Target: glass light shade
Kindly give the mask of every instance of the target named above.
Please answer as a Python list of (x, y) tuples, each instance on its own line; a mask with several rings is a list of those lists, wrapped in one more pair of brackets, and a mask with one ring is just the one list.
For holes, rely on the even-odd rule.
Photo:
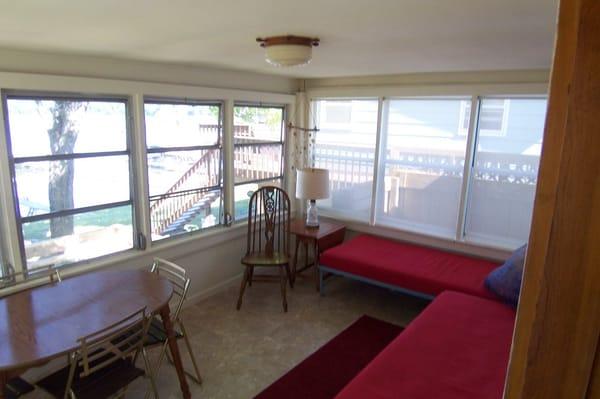
[(265, 57), (266, 61), (275, 66), (290, 66), (303, 65), (309, 63), (312, 58), (312, 47), (303, 45), (291, 44), (279, 44), (265, 47)]
[(307, 199), (312, 200), (328, 198), (330, 196), (329, 179), (329, 172), (327, 169), (307, 168), (308, 169), (298, 170), (297, 172), (296, 193), (296, 197), (300, 199)]

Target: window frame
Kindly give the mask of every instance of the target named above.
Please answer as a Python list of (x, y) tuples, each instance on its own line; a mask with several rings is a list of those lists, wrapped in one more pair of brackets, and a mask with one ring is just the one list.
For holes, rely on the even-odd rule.
[[(510, 108), (510, 99), (501, 97), (489, 96), (478, 96), (483, 98), (503, 100), (501, 127), (500, 129), (481, 129), (479, 131), (489, 137), (505, 137), (507, 133)], [(459, 120), (459, 127), (458, 131), (460, 135), (468, 135), (470, 131), (470, 119), (466, 129), (464, 123), (465, 119), (468, 115), (472, 115), (471, 110), (471, 105), (461, 104)], [(481, 104), (479, 101), (477, 104), (479, 108), (477, 116), (481, 116)]]
[[(480, 253), (480, 249), (491, 252), (496, 251), (511, 251), (515, 249), (504, 242), (485, 242), (470, 240), (465, 235), (466, 222), (474, 158), (477, 142), (477, 129), (481, 100), (493, 98), (508, 100), (513, 99), (548, 99), (546, 84), (531, 84), (509, 84), (434, 86), (402, 87), (330, 88), (326, 87), (310, 90), (307, 96), (312, 111), (315, 116), (315, 102), (323, 100), (346, 100), (379, 99), (377, 142), (375, 157), (374, 187), (371, 203), (371, 219), (367, 221), (353, 217), (332, 208), (321, 208), (322, 215), (340, 219), (354, 224), (360, 231), (371, 232), (375, 231), (385, 235), (399, 235), (405, 240), (407, 234), (417, 242), (429, 243), (434, 239), (447, 244), (436, 244), (453, 248), (461, 248), (458, 250), (475, 253)], [(443, 236), (427, 231), (406, 229), (384, 223), (378, 223), (376, 215), (376, 206), (381, 199), (380, 190), (385, 175), (382, 171), (382, 151), (385, 151), (385, 140), (383, 136), (386, 123), (389, 117), (386, 105), (390, 99), (403, 99), (452, 98), (471, 99), (471, 105), (464, 166), (458, 217), (456, 225), (456, 233), (455, 237)], [(507, 127), (506, 119), (509, 113), (503, 112), (503, 130)], [(459, 128), (463, 123), (463, 115), (460, 115)]]
[[(235, 187), (250, 184), (258, 184), (278, 179), (281, 183), (281, 188), (285, 189), (287, 181), (285, 172), (287, 167), (286, 144), (287, 128), (286, 124), (287, 118), (287, 108), (285, 104), (256, 103), (248, 102), (239, 102), (237, 101), (233, 103), (233, 118), (232, 123), (233, 129), (231, 133), (232, 149), (232, 155), (234, 163), (235, 161), (235, 154), (236, 148), (249, 147), (265, 147), (279, 145), (281, 149), (281, 159), (280, 172), (278, 176), (269, 177), (260, 179), (256, 179), (240, 182), (235, 182), (235, 165), (233, 166), (232, 175), (232, 182), (233, 188), (232, 192), (234, 208), (231, 216), (234, 224), (247, 222), (247, 216), (237, 219), (235, 212)], [(280, 136), (280, 141), (270, 141), (266, 140), (254, 143), (235, 143), (235, 107), (244, 107), (263, 108), (267, 109), (274, 108), (281, 109), (282, 113)]]
[[(144, 155), (146, 159), (145, 165), (147, 202), (148, 210), (148, 221), (150, 228), (150, 235), (149, 240), (152, 245), (156, 245), (173, 240), (201, 233), (209, 230), (218, 228), (224, 226), (224, 203), (225, 182), (224, 173), (224, 136), (225, 132), (224, 119), (224, 112), (225, 102), (221, 100), (201, 100), (165, 97), (149, 96), (145, 96), (143, 100), (144, 135)], [(210, 145), (183, 146), (169, 147), (157, 147), (149, 148), (147, 142), (147, 136), (145, 110), (145, 104), (216, 106), (219, 108), (218, 123), (218, 132), (217, 143)], [(210, 150), (219, 149), (219, 165), (218, 184), (211, 186), (174, 192), (170, 195), (166, 194), (150, 195), (150, 182), (148, 164), (148, 156), (151, 154), (162, 154), (172, 152), (176, 152)], [(216, 224), (209, 227), (169, 236), (161, 239), (155, 240), (152, 239), (152, 216), (151, 211), (152, 205), (152, 201), (156, 199), (171, 198), (188, 194), (204, 192), (207, 193), (218, 190), (220, 194), (220, 205), (219, 216)]]
[[(0, 97), (3, 114), (6, 145), (6, 154), (8, 161), (11, 184), (11, 195), (13, 202), (14, 222), (16, 226), (16, 230), (21, 266), (25, 273), (29, 270), (23, 232), (23, 224), (52, 219), (59, 217), (72, 216), (129, 205), (131, 209), (132, 233), (132, 247), (91, 258), (60, 264), (60, 268), (76, 266), (102, 260), (102, 259), (136, 250), (143, 246), (143, 240), (140, 240), (140, 231), (139, 220), (136, 210), (135, 157), (133, 149), (133, 138), (131, 98), (125, 95), (107, 95), (85, 94), (57, 91), (8, 90), (2, 89)], [(29, 100), (111, 102), (125, 104), (125, 149), (100, 152), (86, 152), (67, 154), (15, 157), (13, 153), (8, 103), (9, 99)], [(20, 210), (20, 203), (17, 190), (16, 165), (20, 163), (33, 162), (50, 162), (70, 159), (72, 160), (112, 156), (127, 156), (129, 173), (129, 200), (87, 206), (23, 217)]]

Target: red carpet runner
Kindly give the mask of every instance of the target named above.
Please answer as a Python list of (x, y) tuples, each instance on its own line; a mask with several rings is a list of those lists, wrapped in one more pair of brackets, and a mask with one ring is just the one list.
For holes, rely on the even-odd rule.
[(367, 316), (363, 316), (356, 321), (326, 344), (260, 393), (255, 399), (330, 399), (335, 397), (350, 380), (355, 376), (402, 331), (401, 327)]

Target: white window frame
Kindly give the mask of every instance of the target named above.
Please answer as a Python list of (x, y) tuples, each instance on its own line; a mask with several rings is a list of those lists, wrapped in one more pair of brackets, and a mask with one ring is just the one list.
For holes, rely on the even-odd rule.
[[(397, 227), (378, 225), (374, 213), (375, 204), (381, 199), (379, 186), (373, 190), (371, 219), (367, 222), (353, 218), (335, 210), (321, 209), (320, 214), (345, 221), (353, 230), (378, 234), (407, 241), (480, 256), (503, 259), (513, 248), (499, 242), (476, 242), (467, 240), (464, 235), (467, 209), (473, 157), (476, 144), (476, 132), (480, 98), (547, 98), (547, 84), (540, 83), (500, 84), (461, 84), (416, 86), (399, 86), (331, 87), (313, 88), (308, 91), (307, 96), (313, 110), (312, 103), (319, 100), (347, 100), (363, 98), (379, 98), (381, 103), (379, 112), (380, 118), (386, 119), (385, 100), (389, 98), (458, 97), (471, 97), (471, 116), (469, 125), (459, 208), (456, 236), (452, 238), (428, 233), (408, 230)], [(378, 123), (376, 154), (378, 158), (385, 143), (382, 134), (386, 123)], [(377, 164), (374, 173), (374, 177), (383, 176), (381, 169), (382, 165)], [(383, 184), (377, 178), (373, 185)], [(506, 119), (503, 119), (503, 128), (507, 126)], [(508, 118), (508, 112), (504, 112), (503, 118)], [(460, 119), (461, 126), (464, 118)]]
[[(281, 148), (282, 160), (279, 175), (271, 177), (240, 182), (235, 182), (235, 167), (232, 162), (232, 170), (233, 188), (232, 193), (233, 207), (230, 212), (230, 217), (233, 223), (242, 223), (247, 221), (247, 216), (242, 218), (236, 218), (235, 211), (235, 202), (234, 191), (236, 186), (240, 186), (248, 184), (268, 182), (274, 180), (280, 180), (282, 188), (286, 189), (287, 183), (286, 177), (288, 176), (287, 169), (287, 162), (288, 156), (286, 156), (286, 144), (288, 140), (287, 135), (287, 117), (286, 106), (283, 104), (270, 104), (251, 102), (234, 102), (233, 107), (233, 114), (236, 107), (272, 108), (281, 109), (282, 115), (280, 139), (276, 141), (269, 141), (267, 140), (254, 143), (235, 143), (233, 136), (233, 130), (235, 123), (232, 124), (232, 160), (234, 159), (235, 149), (242, 147), (269, 146), (279, 145)], [(291, 191), (285, 190), (289, 193)]]
[[(231, 156), (226, 158), (226, 153), (232, 153), (233, 111), (234, 102), (273, 104), (285, 106), (286, 116), (293, 115), (296, 105), (296, 96), (289, 94), (177, 84), (159, 83), (152, 83), (140, 81), (22, 73), (0, 72), (0, 90), (8, 90), (37, 92), (80, 93), (107, 96), (127, 97), (130, 101), (130, 120), (132, 132), (132, 142), (131, 155), (134, 165), (133, 171), (136, 194), (134, 198), (135, 217), (139, 224), (141, 242), (138, 249), (83, 262), (65, 268), (63, 274), (67, 276), (101, 268), (127, 264), (140, 265), (140, 260), (155, 256), (167, 256), (164, 252), (176, 249), (181, 253), (196, 252), (245, 236), (244, 222), (230, 228), (227, 222), (217, 228), (204, 230), (196, 234), (182, 236), (175, 240), (163, 240), (153, 243), (143, 237), (150, 237), (149, 214), (144, 116), (144, 97), (193, 99), (212, 101), (218, 99), (224, 102), (224, 115), (223, 148), (225, 161), (233, 160)], [(4, 206), (0, 207), (0, 228), (4, 233), (0, 237), (6, 250), (3, 254), (6, 262), (12, 266), (16, 272), (24, 271), (17, 231), (14, 199), (11, 192), (12, 181), (9, 172), (9, 162), (7, 153), (4, 110), (0, 107), (0, 160), (0, 201)], [(224, 169), (224, 188), (225, 194), (224, 209), (225, 215), (233, 210), (231, 199), (233, 184), (231, 168), (226, 165)], [(285, 178), (286, 189), (293, 197), (293, 188)], [(293, 171), (290, 165), (286, 162), (284, 177)], [(290, 157), (290, 146), (286, 147), (284, 155), (286, 160)]]
[[(224, 105), (223, 101), (217, 100), (212, 101), (202, 100), (149, 97), (144, 98), (144, 105), (149, 104), (181, 105), (218, 106), (219, 110), (218, 124), (219, 136), (216, 145), (197, 145), (185, 147), (161, 147), (151, 148), (145, 147), (146, 166), (149, 154), (162, 154), (170, 152), (185, 151), (191, 151), (207, 149), (219, 149), (219, 185), (203, 187), (193, 190), (196, 191), (214, 191), (218, 189), (220, 194), (220, 214), (216, 225), (206, 228), (202, 228), (198, 230), (174, 235), (158, 240), (151, 240), (155, 243), (175, 239), (188, 235), (197, 234), (208, 229), (216, 228), (223, 224), (224, 191), (223, 180), (223, 160), (224, 156), (223, 152), (223, 109)], [(149, 195), (148, 200), (151, 210), (151, 204), (154, 197), (163, 198), (169, 198), (182, 192), (176, 192), (171, 195), (166, 194)], [(152, 226), (151, 213), (149, 222)], [(148, 176), (148, 169), (146, 169), (146, 176)], [(144, 135), (147, 133), (144, 128)], [(146, 135), (143, 140), (146, 142)], [(147, 189), (149, 193), (149, 185)], [(144, 125), (146, 120), (144, 118)]]
[[(134, 180), (134, 164), (132, 146), (131, 107), (129, 98), (125, 96), (103, 96), (99, 95), (56, 92), (9, 90), (3, 90), (1, 97), (4, 119), (6, 143), (6, 153), (8, 158), (10, 178), (13, 182), (11, 189), (14, 202), (14, 217), (19, 248), (21, 271), (27, 271), (27, 263), (24, 237), (23, 232), (23, 224), (35, 222), (65, 216), (72, 216), (124, 206), (130, 206), (132, 214), (132, 247), (96, 257), (79, 261), (61, 264), (60, 267), (76, 266), (134, 250), (142, 245), (139, 239), (139, 227), (136, 216), (134, 199), (136, 195)], [(79, 153), (59, 155), (27, 156), (13, 156), (10, 140), (11, 133), (9, 124), (8, 103), (9, 99), (71, 100), (76, 101), (96, 101), (119, 102), (125, 104), (126, 146), (125, 150)], [(22, 216), (20, 210), (20, 200), (16, 191), (16, 163), (22, 163), (52, 161), (58, 159), (81, 159), (124, 155), (128, 156), (129, 174), (129, 199), (123, 201), (93, 205), (45, 213), (41, 215)]]

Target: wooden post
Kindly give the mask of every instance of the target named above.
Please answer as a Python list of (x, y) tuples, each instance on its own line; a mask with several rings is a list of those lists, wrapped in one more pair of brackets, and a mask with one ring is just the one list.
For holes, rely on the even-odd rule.
[(560, 5), (555, 54), (551, 80), (549, 104), (537, 192), (521, 297), (504, 398), (515, 399), (589, 398), (594, 395), (592, 386), (598, 386), (598, 371), (593, 371), (600, 331), (600, 38), (600, 2), (596, 0), (563, 0)]

